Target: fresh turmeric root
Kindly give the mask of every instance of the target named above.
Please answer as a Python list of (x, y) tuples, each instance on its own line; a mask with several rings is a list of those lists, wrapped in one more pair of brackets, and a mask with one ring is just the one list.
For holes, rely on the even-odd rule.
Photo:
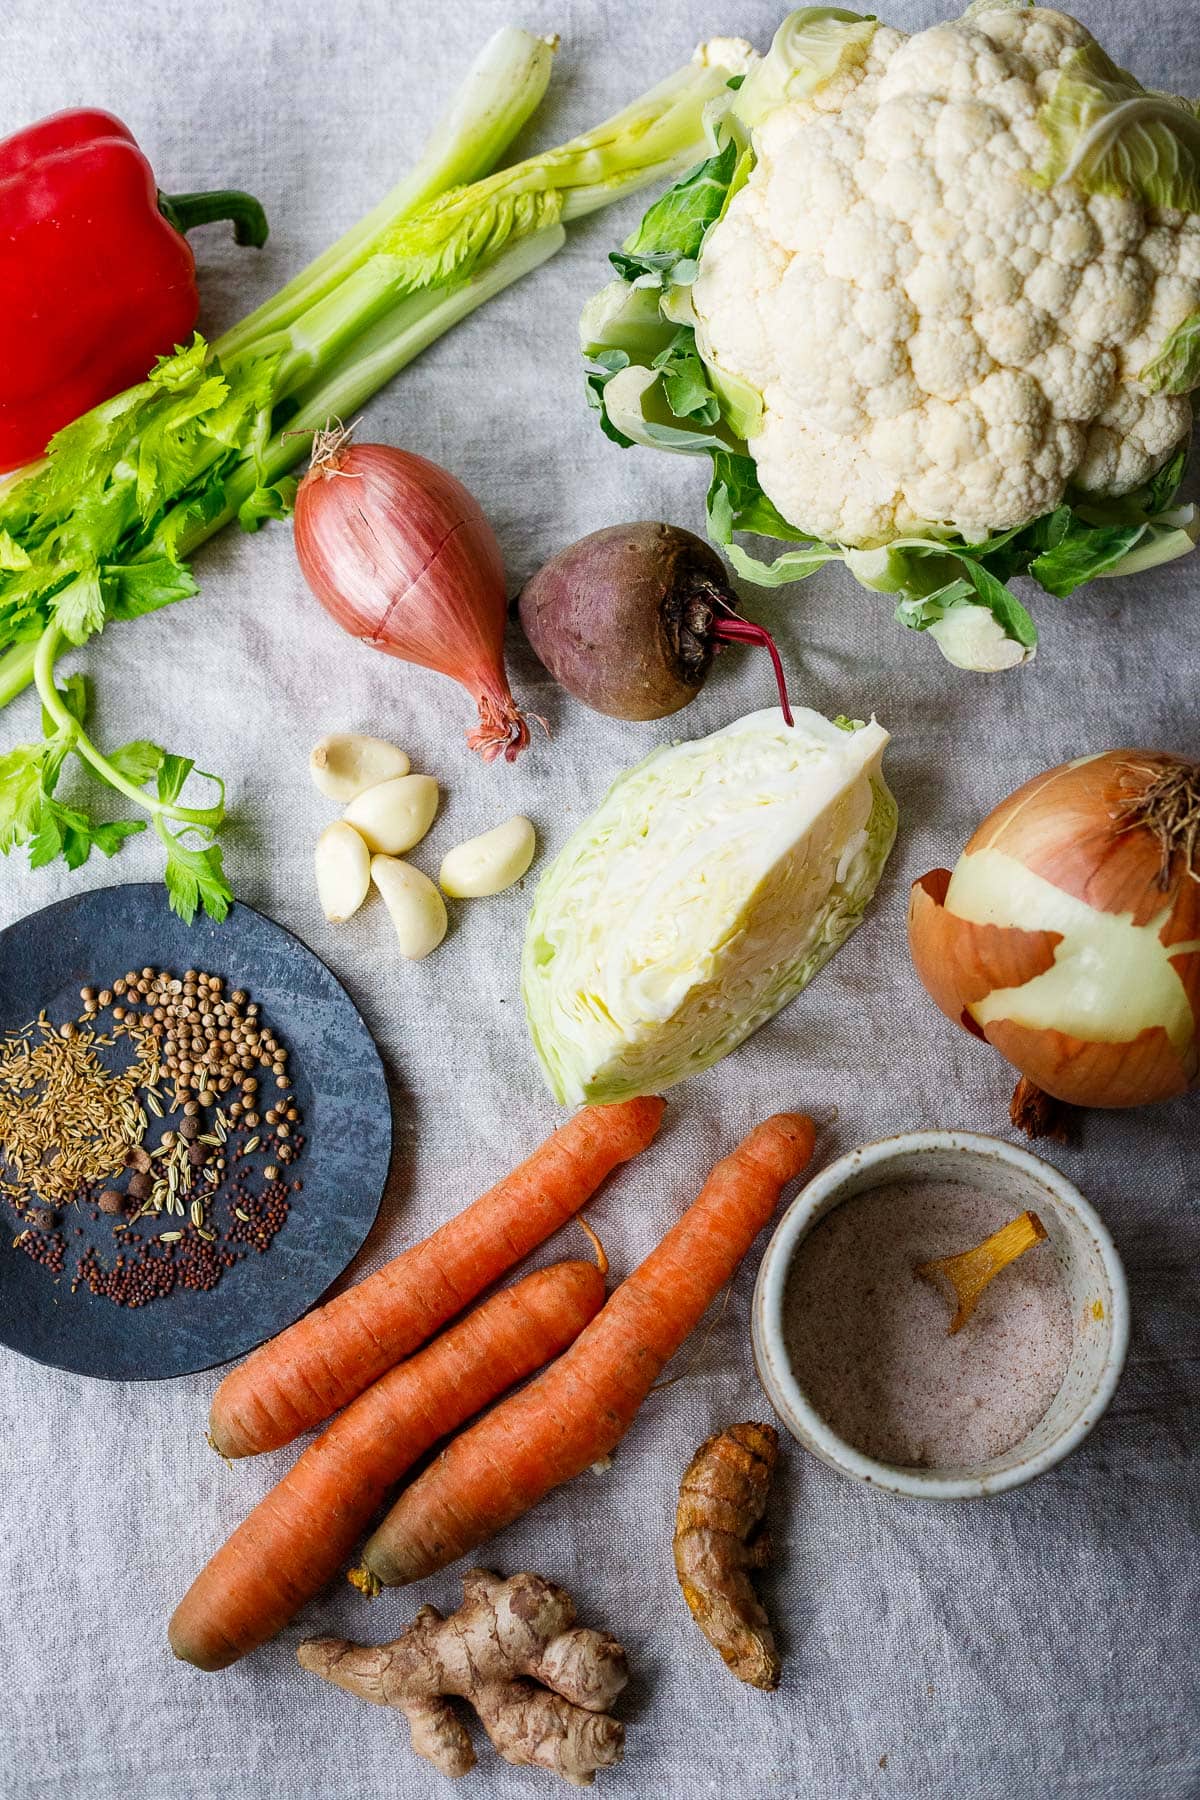
[(616, 1764), (623, 1755), (624, 1727), (607, 1711), (628, 1681), (626, 1653), (610, 1634), (575, 1626), (575, 1604), (564, 1591), (535, 1574), (519, 1573), (505, 1579), (478, 1568), (463, 1576), (464, 1604), (448, 1619), (431, 1606), (423, 1606), (406, 1632), (392, 1643), (369, 1647), (330, 1637), (308, 1639), (297, 1648), (300, 1665), (360, 1698), (404, 1712), (409, 1722), (412, 1748), (448, 1776), (459, 1777), (475, 1766), (470, 1736), (447, 1696), (460, 1696), (471, 1702), (496, 1750), (510, 1763), (548, 1768), (576, 1786), (592, 1784), (596, 1770)]
[(736, 1424), (708, 1438), (697, 1451), (682, 1478), (674, 1538), (675, 1567), (685, 1599), (699, 1627), (739, 1680), (771, 1692), (778, 1686), (781, 1666), (769, 1620), (750, 1582), (748, 1570), (762, 1567), (770, 1558), (770, 1541), (760, 1529), (778, 1457), (778, 1434), (771, 1426), (752, 1422)]

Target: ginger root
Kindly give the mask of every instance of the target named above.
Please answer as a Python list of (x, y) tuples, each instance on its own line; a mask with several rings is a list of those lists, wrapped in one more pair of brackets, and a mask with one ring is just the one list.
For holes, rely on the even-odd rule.
[(698, 1449), (682, 1478), (674, 1538), (675, 1567), (683, 1593), (697, 1624), (739, 1680), (771, 1692), (779, 1685), (781, 1664), (768, 1618), (751, 1584), (748, 1571), (763, 1566), (770, 1557), (770, 1542), (760, 1528), (778, 1458), (778, 1434), (771, 1426), (753, 1422), (736, 1424), (708, 1438)]
[(575, 1606), (566, 1592), (533, 1573), (518, 1573), (505, 1580), (478, 1568), (463, 1576), (464, 1604), (448, 1618), (431, 1606), (423, 1606), (403, 1636), (384, 1646), (366, 1646), (331, 1637), (308, 1639), (297, 1648), (301, 1666), (363, 1699), (404, 1712), (409, 1722), (413, 1750), (450, 1777), (462, 1776), (475, 1765), (470, 1736), (447, 1696), (459, 1696), (470, 1701), (496, 1750), (510, 1763), (548, 1768), (575, 1785), (590, 1785), (597, 1769), (615, 1765), (623, 1755), (624, 1727), (607, 1711), (628, 1680), (626, 1653), (612, 1635), (575, 1626)]

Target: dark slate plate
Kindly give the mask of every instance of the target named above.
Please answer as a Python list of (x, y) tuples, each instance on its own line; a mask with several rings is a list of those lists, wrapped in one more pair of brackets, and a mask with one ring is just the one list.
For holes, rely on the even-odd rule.
[(62, 1217), (69, 1250), (66, 1271), (58, 1278), (10, 1245), (19, 1227), (11, 1210), (0, 1198), (0, 1342), (38, 1361), (106, 1379), (161, 1379), (208, 1368), (241, 1356), (309, 1310), (359, 1250), (377, 1215), (391, 1158), (391, 1117), (384, 1067), (367, 1027), (343, 988), (319, 959), (291, 933), (246, 905), (236, 905), (222, 925), (201, 917), (189, 928), (171, 912), (160, 884), (132, 884), (88, 892), (54, 904), (0, 932), (0, 1034), (20, 1027), (44, 1008), (55, 1023), (78, 1015), (80, 987), (108, 985), (127, 969), (149, 964), (181, 973), (190, 966), (224, 976), (228, 989), (244, 988), (289, 1049), (289, 1067), (307, 1141), (293, 1168), (303, 1181), (290, 1215), (265, 1253), (245, 1256), (209, 1292), (179, 1290), (136, 1309), (93, 1296), (83, 1283), (72, 1295), (68, 1279), (80, 1251), (93, 1242), (107, 1264), (114, 1254), (111, 1220), (92, 1222), (89, 1209), (66, 1208)]

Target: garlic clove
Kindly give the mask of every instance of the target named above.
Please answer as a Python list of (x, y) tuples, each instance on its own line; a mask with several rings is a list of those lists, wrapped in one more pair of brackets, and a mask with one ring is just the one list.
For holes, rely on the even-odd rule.
[(515, 816), (491, 830), (456, 846), (444, 856), (439, 875), (440, 887), (453, 898), (485, 897), (500, 893), (518, 881), (529, 869), (535, 852), (536, 842), (534, 829), (529, 820), (521, 816)]
[(346, 809), (343, 819), (357, 830), (373, 853), (396, 856), (412, 848), (426, 835), (437, 811), (439, 796), (438, 783), (431, 776), (410, 774), (375, 785), (355, 797)]
[(370, 887), (370, 853), (360, 834), (342, 820), (329, 825), (320, 835), (315, 846), (315, 868), (318, 897), (326, 919), (334, 923), (346, 921), (359, 909)]
[(432, 881), (422, 872), (404, 861), (385, 855), (375, 855), (370, 864), (371, 877), (381, 895), (391, 918), (400, 952), (406, 959), (419, 960), (429, 955), (441, 942), (447, 930), (447, 913), (441, 895)]
[(325, 735), (314, 747), (309, 758), (310, 775), (318, 790), (332, 800), (346, 805), (362, 792), (385, 781), (408, 775), (411, 765), (407, 755), (391, 743), (376, 737), (347, 733)]

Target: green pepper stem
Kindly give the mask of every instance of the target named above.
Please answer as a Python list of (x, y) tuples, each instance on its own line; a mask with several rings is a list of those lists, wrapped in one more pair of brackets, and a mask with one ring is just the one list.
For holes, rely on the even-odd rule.
[(233, 223), (235, 241), (238, 245), (260, 247), (266, 242), (269, 229), (265, 211), (259, 202), (249, 194), (238, 190), (215, 190), (208, 192), (187, 193), (169, 196), (160, 192), (158, 196), (159, 210), (171, 225), (183, 235), (198, 226), (211, 222), (228, 220)]
[(38, 693), (46, 713), (57, 729), (71, 733), (73, 748), (93, 769), (101, 779), (158, 819), (164, 817), (194, 825), (216, 827), (224, 818), (224, 803), (206, 808), (190, 808), (163, 801), (147, 793), (122, 774), (106, 759), (66, 708), (54, 680), (54, 667), (62, 645), (62, 633), (53, 623), (45, 629), (36, 646), (33, 673)]

